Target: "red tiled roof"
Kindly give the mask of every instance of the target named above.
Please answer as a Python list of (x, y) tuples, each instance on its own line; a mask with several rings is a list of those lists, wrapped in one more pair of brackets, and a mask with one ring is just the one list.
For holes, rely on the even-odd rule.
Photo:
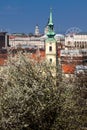
[(39, 62), (40, 61), (44, 59), (45, 57), (45, 51), (36, 51), (36, 53), (32, 53), (31, 56), (31, 58)]
[(9, 39), (14, 39), (15, 37), (16, 36), (10, 35), (9, 34)]
[(75, 65), (74, 64), (70, 65), (72, 64), (63, 64), (62, 67), (63, 72), (67, 74), (72, 73), (74, 73), (75, 69)]
[(7, 54), (0, 54), (0, 66), (4, 65), (7, 59)]

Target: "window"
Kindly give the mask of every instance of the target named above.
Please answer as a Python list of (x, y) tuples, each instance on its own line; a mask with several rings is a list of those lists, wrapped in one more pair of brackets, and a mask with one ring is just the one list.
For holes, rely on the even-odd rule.
[(50, 63), (52, 63), (52, 58), (50, 58)]
[(76, 46), (76, 42), (74, 42), (75, 48)]
[(70, 43), (72, 42), (68, 41), (68, 45), (72, 44)]
[(49, 49), (49, 51), (52, 51), (52, 46), (50, 46)]

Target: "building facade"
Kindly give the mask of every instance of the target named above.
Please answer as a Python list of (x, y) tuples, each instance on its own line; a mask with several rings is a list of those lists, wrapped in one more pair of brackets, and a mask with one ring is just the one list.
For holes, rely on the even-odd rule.
[(65, 36), (65, 49), (86, 49), (87, 47), (87, 34), (85, 33), (78, 33), (80, 34), (76, 34)]
[(9, 35), (8, 37), (7, 32), (0, 32), (0, 49), (6, 49), (9, 45)]
[(32, 36), (25, 35), (21, 35), (15, 34), (17, 35), (12, 34), (14, 35), (10, 35), (9, 38), (9, 45), (12, 47), (17, 48), (21, 46), (21, 48), (28, 48), (32, 49), (39, 48), (44, 48), (44, 40), (41, 40), (41, 36), (32, 35)]
[[(62, 69), (64, 72), (65, 73), (70, 74), (68, 73), (75, 74), (76, 72), (77, 71), (82, 72), (78, 70), (80, 69), (79, 68), (83, 70), (83, 68), (87, 68), (87, 67), (84, 66), (87, 66), (87, 34), (78, 33), (80, 34), (76, 34), (65, 36), (65, 46), (64, 48), (66, 49), (62, 50), (61, 51), (60, 57), (61, 61)], [(82, 67), (83, 66), (85, 67)]]

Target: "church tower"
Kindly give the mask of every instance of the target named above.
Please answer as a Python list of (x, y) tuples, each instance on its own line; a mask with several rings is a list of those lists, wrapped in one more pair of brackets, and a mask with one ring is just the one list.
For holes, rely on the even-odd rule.
[(39, 29), (38, 25), (36, 25), (35, 30), (35, 34), (37, 37), (40, 33), (39, 34)]
[(57, 43), (55, 37), (54, 39), (55, 34), (54, 30), (54, 26), (52, 18), (52, 9), (50, 9), (50, 16), (48, 24), (48, 30), (47, 35), (48, 37), (45, 42), (45, 53), (47, 62), (48, 62), (54, 66), (55, 68), (57, 66), (58, 62), (57, 48)]

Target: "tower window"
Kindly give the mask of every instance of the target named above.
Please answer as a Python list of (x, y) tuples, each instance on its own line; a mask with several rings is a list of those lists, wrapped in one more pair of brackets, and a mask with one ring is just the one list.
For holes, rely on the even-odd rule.
[(52, 46), (50, 46), (49, 49), (49, 51), (52, 51)]
[(50, 63), (52, 63), (52, 58), (50, 58)]

